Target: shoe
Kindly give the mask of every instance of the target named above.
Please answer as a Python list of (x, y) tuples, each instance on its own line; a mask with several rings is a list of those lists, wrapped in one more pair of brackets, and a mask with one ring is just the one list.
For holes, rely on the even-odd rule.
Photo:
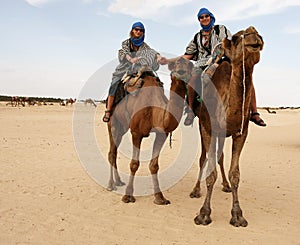
[(195, 117), (194, 113), (191, 111), (187, 113), (187, 117), (185, 118), (184, 125), (187, 126), (192, 125)]
[(106, 110), (104, 115), (102, 119), (104, 123), (105, 121), (107, 124), (110, 120), (111, 115), (112, 111), (110, 110)]
[(256, 125), (264, 127), (266, 126), (266, 124), (259, 116), (261, 115), (257, 112), (252, 112), (254, 113), (251, 113), (250, 121), (254, 122)]

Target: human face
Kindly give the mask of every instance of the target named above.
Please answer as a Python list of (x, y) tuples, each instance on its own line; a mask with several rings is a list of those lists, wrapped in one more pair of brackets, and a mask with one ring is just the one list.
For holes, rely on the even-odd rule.
[(211, 19), (209, 15), (208, 14), (204, 14), (199, 17), (200, 24), (205, 26), (209, 25)]
[(134, 38), (138, 38), (142, 36), (144, 33), (143, 29), (137, 27), (133, 29), (132, 28), (132, 33)]

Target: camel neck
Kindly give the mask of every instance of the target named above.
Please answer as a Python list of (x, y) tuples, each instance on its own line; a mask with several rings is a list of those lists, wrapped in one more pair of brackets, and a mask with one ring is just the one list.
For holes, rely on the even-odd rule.
[(229, 104), (228, 109), (226, 114), (227, 122), (227, 131), (233, 133), (237, 132), (242, 129), (244, 122), (245, 118), (249, 116), (250, 109), (250, 105), (252, 86), (252, 75), (253, 67), (251, 68), (243, 69), (243, 65), (236, 65), (238, 66), (233, 65), (232, 70), (230, 86)]
[(167, 103), (165, 114), (163, 119), (165, 127), (165, 131), (167, 132), (171, 132), (176, 129), (181, 119), (183, 111), (185, 94), (186, 94), (186, 87), (184, 82), (175, 78), (172, 78), (172, 82), (170, 90), (170, 98), (168, 104)]

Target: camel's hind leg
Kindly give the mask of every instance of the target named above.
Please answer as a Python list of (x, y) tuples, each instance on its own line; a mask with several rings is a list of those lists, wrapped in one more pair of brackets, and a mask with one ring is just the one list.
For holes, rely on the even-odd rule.
[(113, 127), (111, 123), (108, 124), (108, 128), (110, 144), (110, 148), (109, 150), (108, 157), (110, 164), (110, 177), (107, 188), (108, 191), (116, 190), (116, 186), (121, 186), (125, 185), (125, 183), (121, 181), (117, 168), (116, 160), (117, 158), (117, 149), (121, 142), (122, 136), (124, 135), (125, 131), (120, 125), (117, 126), (115, 120), (113, 125)]
[[(225, 138), (219, 136), (218, 141), (218, 154), (217, 152), (218, 159), (218, 163), (220, 167), (222, 178), (223, 191), (226, 192), (231, 192), (231, 189), (228, 181), (225, 174), (224, 167), (223, 162), (224, 164), (224, 157), (223, 150)], [(200, 182), (201, 184), (203, 168), (206, 158), (206, 151), (204, 145), (205, 144), (201, 144), (201, 155), (199, 161), (199, 173), (197, 181), (195, 186), (190, 194), (191, 199), (192, 198), (199, 198), (201, 195), (200, 190), (201, 192)], [(203, 142), (202, 136), (201, 138), (201, 142)]]
[(131, 202), (135, 202), (135, 199), (133, 195), (134, 187), (133, 188), (135, 174), (139, 167), (140, 163), (139, 159), (141, 142), (143, 137), (142, 136), (138, 134), (133, 132), (132, 134), (133, 150), (132, 161), (131, 159), (130, 167), (131, 173), (129, 178), (129, 182), (127, 186), (125, 194), (122, 199), (123, 202), (127, 203)]
[(231, 164), (229, 172), (229, 178), (231, 185), (233, 200), (232, 208), (231, 212), (232, 216), (230, 222), (233, 226), (240, 227), (238, 226), (246, 227), (248, 224), (247, 220), (243, 217), (241, 208), (240, 207), (238, 197), (238, 188), (240, 177), (239, 164), (239, 160), (240, 154), (247, 136), (247, 132), (244, 132), (244, 134), (238, 137), (233, 139), (232, 153), (232, 157)]
[(227, 192), (231, 192), (231, 189), (228, 181), (225, 174), (224, 167), (224, 156), (223, 151), (225, 139), (224, 137), (219, 137), (218, 140), (218, 155), (217, 153), (218, 159), (218, 163), (220, 167), (222, 178), (222, 183), (223, 187), (222, 191)]
[[(200, 183), (201, 183), (202, 174), (204, 165), (206, 158), (206, 151), (204, 145), (201, 143), (201, 155), (199, 161), (199, 173), (198, 178), (196, 184), (193, 189), (194, 190), (190, 193), (190, 197), (193, 198), (199, 198), (201, 195), (200, 191), (201, 191)], [(201, 139), (201, 141), (202, 143), (203, 139)]]
[(210, 203), (214, 184), (217, 178), (216, 164), (217, 164), (216, 143), (216, 137), (213, 136), (210, 138), (203, 136), (204, 140), (206, 138), (203, 143), (205, 144), (205, 149), (210, 149), (208, 152), (208, 159), (206, 162), (207, 168), (207, 172), (205, 173), (209, 175), (206, 178), (207, 193), (206, 196), (204, 203), (200, 210), (200, 214), (196, 216), (194, 220), (195, 224), (200, 225), (200, 224), (205, 225), (207, 225), (211, 223), (211, 216), (210, 218), (211, 210)]
[(161, 149), (167, 137), (167, 133), (161, 133), (157, 132), (153, 147), (152, 158), (150, 162), (149, 167), (152, 177), (154, 188), (154, 194), (155, 200), (154, 198), (154, 203), (160, 205), (165, 205), (170, 204), (170, 201), (164, 198), (163, 194), (160, 189), (157, 173), (158, 173), (159, 167), (158, 160)]

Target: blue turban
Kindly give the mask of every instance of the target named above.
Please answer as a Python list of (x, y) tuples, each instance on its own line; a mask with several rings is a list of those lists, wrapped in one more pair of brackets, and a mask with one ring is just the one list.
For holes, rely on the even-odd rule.
[(143, 30), (144, 34), (139, 38), (134, 38), (132, 37), (130, 38), (132, 43), (133, 43), (133, 45), (138, 47), (142, 45), (144, 42), (145, 34), (145, 30), (144, 25), (140, 22), (136, 22), (132, 25), (132, 29), (137, 28), (137, 27)]
[(205, 8), (201, 8), (198, 13), (197, 16), (199, 21), (200, 16), (203, 16), (201, 15), (206, 14), (210, 16), (210, 21), (209, 25), (206, 26), (202, 25), (200, 26), (202, 27), (204, 31), (209, 31), (214, 24), (215, 22), (215, 18), (213, 14), (207, 9)]
[(140, 22), (136, 22), (132, 25), (132, 29), (136, 28), (137, 27), (141, 28), (145, 34), (145, 29), (143, 24)]

